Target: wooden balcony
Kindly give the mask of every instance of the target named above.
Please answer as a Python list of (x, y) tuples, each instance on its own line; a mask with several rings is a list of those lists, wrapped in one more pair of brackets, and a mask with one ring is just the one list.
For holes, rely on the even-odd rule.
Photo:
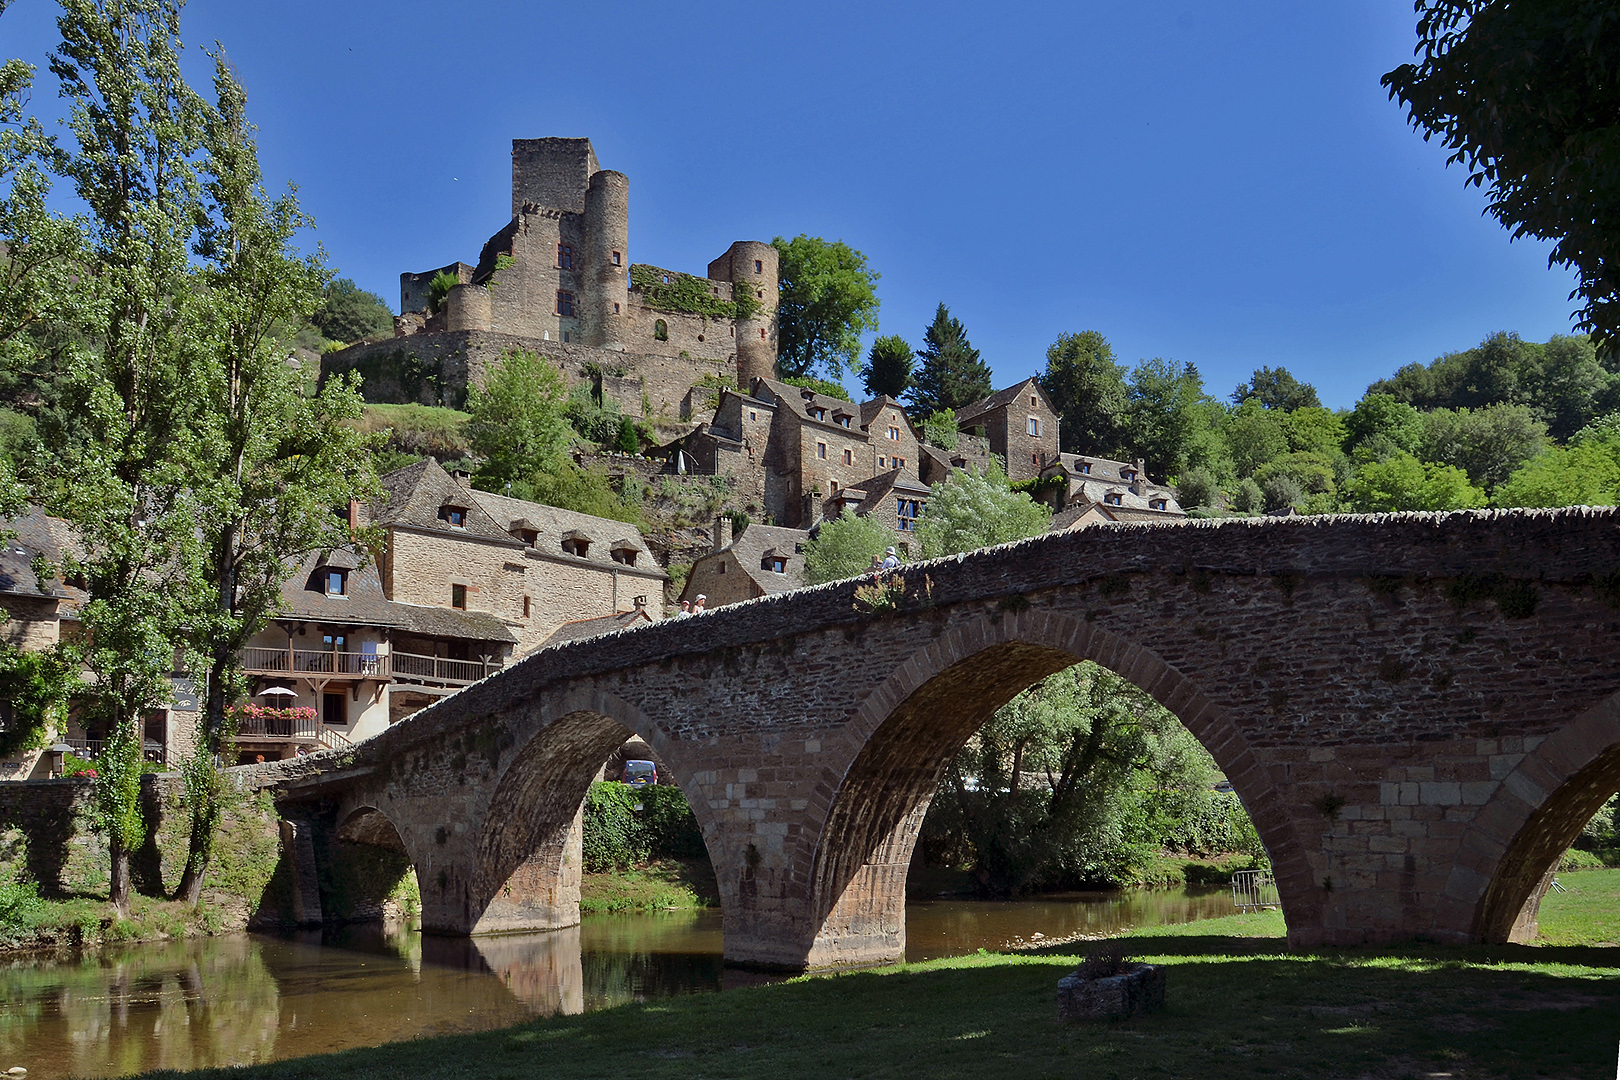
[(336, 651), (286, 649), (250, 647), (244, 650), (243, 663), (246, 674), (275, 677), (306, 678), (323, 682), (343, 680), (370, 680), (452, 686), (466, 686), (501, 668), (500, 664), (461, 660), (399, 652), (379, 654)]

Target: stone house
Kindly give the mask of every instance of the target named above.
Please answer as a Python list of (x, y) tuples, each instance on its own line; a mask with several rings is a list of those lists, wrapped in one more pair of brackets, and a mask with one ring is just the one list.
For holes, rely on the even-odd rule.
[(912, 539), (920, 519), (926, 511), (930, 488), (903, 469), (893, 469), (841, 490), (827, 501), (824, 518), (829, 520), (848, 513), (871, 518), (897, 534), (900, 546), (910, 555), (914, 543)]
[(731, 517), (723, 515), (715, 520), (712, 549), (693, 563), (679, 599), (691, 602), (700, 594), (705, 596), (708, 609), (800, 588), (804, 585), (804, 546), (810, 534), (805, 530), (750, 523), (740, 535), (733, 537)]
[(382, 588), (392, 602), (493, 616), (509, 628), (521, 655), (543, 644), (563, 623), (647, 607), (659, 614), (667, 575), (653, 559), (643, 537), (633, 525), (473, 489), (429, 458), (383, 477), (386, 499), (371, 511), (370, 522), (385, 529), (388, 541), (381, 567)]
[(1042, 492), (1042, 498), (1055, 510), (1051, 530), (1060, 531), (1111, 521), (1177, 521), (1186, 519), (1185, 512), (1178, 503), (1173, 489), (1150, 482), (1142, 459), (1127, 463), (1091, 456), (1060, 453), (1049, 460), (1040, 472), (1040, 477), (1056, 482)]
[(1059, 452), (1060, 415), (1036, 379), (1031, 378), (958, 410), (957, 419), (959, 429), (969, 432), (983, 428), (991, 452), (1002, 456), (1009, 479), (1015, 481), (1027, 480), (1038, 476), (1046, 462)]
[[(0, 631), (6, 643), (24, 652), (41, 651), (80, 637), (79, 609), (89, 597), (81, 582), (38, 574), (40, 566), (47, 563), (60, 570), (66, 558), (80, 551), (73, 529), (66, 521), (47, 515), (39, 507), (30, 507), (23, 515), (0, 524), (0, 528), (12, 534), (0, 548), (0, 606), (6, 615)], [(146, 758), (162, 765), (177, 760), (193, 747), (198, 705), (196, 686), (188, 674), (177, 669), (170, 673), (171, 699), (143, 716), (143, 748)], [(0, 780), (17, 780), (49, 776), (50, 756), (39, 749), (0, 757)], [(66, 726), (57, 736), (83, 754), (100, 753), (102, 732), (85, 726), (77, 712), (70, 709)], [(10, 702), (0, 701), (0, 728), (13, 723)]]

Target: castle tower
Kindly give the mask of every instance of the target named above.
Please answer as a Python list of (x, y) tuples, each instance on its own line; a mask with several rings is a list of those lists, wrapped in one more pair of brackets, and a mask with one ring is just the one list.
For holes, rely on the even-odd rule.
[(628, 179), (622, 172), (603, 170), (591, 175), (585, 199), (584, 261), (579, 273), (583, 294), (583, 336), (585, 344), (619, 350), (625, 347), (625, 327), (628, 321)]
[(732, 283), (734, 297), (752, 294), (758, 307), (750, 318), (736, 321), (738, 386), (746, 392), (755, 378), (775, 378), (777, 357), (778, 253), (770, 244), (757, 241), (739, 241), (732, 244), (726, 253), (709, 265), (707, 276), (714, 280), (726, 280)]
[(513, 217), (517, 216), (524, 205), (529, 204), (575, 213), (583, 213), (590, 177), (600, 169), (589, 138), (551, 138), (513, 140), (512, 156), (513, 164)]

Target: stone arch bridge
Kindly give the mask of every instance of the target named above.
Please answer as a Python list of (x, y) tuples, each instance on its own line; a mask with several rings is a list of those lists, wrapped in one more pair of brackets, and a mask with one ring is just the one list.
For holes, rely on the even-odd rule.
[(794, 968), (887, 962), (904, 954), (904, 878), (928, 802), (956, 751), (995, 709), (1040, 678), (1086, 658), (1128, 677), (1176, 714), (1209, 750), (1250, 812), (1273, 862), (1292, 945), (1347, 944), (1421, 937), (1452, 943), (1505, 940), (1532, 927), (1539, 886), (1556, 857), (1620, 783), (1620, 510), (1577, 509), (1195, 522), (1172, 526), (1112, 526), (1044, 537), (908, 567), (863, 602), (860, 581), (834, 583), (541, 651), (355, 747), (267, 766), (284, 818), (325, 821), (345, 838), (403, 848), (418, 870), (425, 930), (458, 935), (558, 927), (578, 922), (577, 814), (589, 782), (628, 731), (643, 737), (676, 775), (700, 822), (720, 884), (727, 961)]

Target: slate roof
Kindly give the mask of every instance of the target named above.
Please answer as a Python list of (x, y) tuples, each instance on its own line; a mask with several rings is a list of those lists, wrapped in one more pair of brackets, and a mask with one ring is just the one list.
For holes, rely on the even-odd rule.
[(654, 621), (646, 611), (638, 608), (631, 611), (568, 622), (563, 624), (541, 644), (541, 648), (565, 642), (581, 640), (611, 632), (650, 623)]
[(402, 620), (402, 629), (418, 635), (516, 643), (518, 639), (506, 622), (493, 614), (475, 611), (462, 611), (449, 608), (395, 602), (391, 605)]
[(477, 490), (464, 489), (486, 517), (500, 527), (503, 535), (511, 539), (509, 531), (519, 522), (524, 522), (538, 534), (533, 546), (539, 551), (552, 555), (564, 555), (561, 545), (565, 536), (583, 537), (589, 541), (586, 556), (567, 556), (609, 566), (619, 566), (612, 558), (612, 550), (627, 548), (640, 554), (634, 567), (620, 567), (631, 572), (641, 571), (667, 577), (653, 560), (648, 546), (637, 528), (631, 524)]
[(869, 427), (873, 419), (879, 415), (884, 408), (892, 407), (900, 411), (901, 415), (909, 418), (904, 406), (897, 400), (887, 395), (881, 395), (878, 397), (860, 404), (860, 426), (864, 429)]
[[(701, 557), (698, 562), (729, 552), (745, 574), (767, 595), (789, 591), (804, 586), (804, 555), (798, 550), (811, 535), (805, 530), (750, 523), (740, 536), (736, 537), (729, 546)], [(776, 551), (787, 559), (786, 572), (780, 573), (763, 569), (762, 562), (768, 551)]]
[(931, 489), (904, 469), (892, 469), (860, 483), (850, 485), (848, 490), (861, 492), (863, 498), (856, 508), (857, 515), (866, 515), (882, 504), (883, 500), (897, 492), (908, 497), (926, 499)]
[(0, 527), (16, 534), (5, 540), (0, 552), (0, 594), (33, 597), (54, 597), (64, 601), (63, 612), (77, 610), (87, 598), (86, 591), (67, 585), (54, 576), (41, 582), (32, 567), (36, 559), (43, 558), (60, 566), (64, 556), (81, 552), (70, 526), (64, 520), (46, 515), (39, 507), (31, 506), (24, 515), (0, 523)]
[[(1021, 396), (1026, 387), (1033, 386), (1036, 392), (1045, 399), (1045, 394), (1034, 377), (992, 394), (986, 398), (966, 406), (957, 412), (957, 421), (959, 426), (968, 427), (971, 421), (978, 419), (989, 413), (1008, 405)], [(1051, 407), (1050, 399), (1046, 399), (1047, 407)]]
[[(282, 585), (283, 607), (276, 617), (280, 621), (305, 621), (337, 625), (374, 626), (434, 637), (514, 643), (518, 640), (506, 622), (489, 613), (393, 602), (385, 596), (377, 566), (353, 549), (340, 549), (335, 552), (310, 556)], [(323, 571), (325, 567), (348, 569), (344, 596), (327, 595)]]
[[(386, 525), (403, 525), (455, 535), (467, 535), (521, 546), (521, 542), (510, 535), (503, 523), (499, 523), (474, 500), (474, 493), (449, 474), (432, 457), (387, 474), (381, 481), (387, 495), (382, 503), (373, 509), (372, 522)], [(467, 510), (465, 528), (453, 528), (441, 516), (441, 508), (447, 505), (458, 506)]]
[[(862, 417), (861, 407), (850, 401), (822, 394), (775, 380), (762, 378), (755, 381), (755, 390), (764, 385), (780, 404), (785, 405), (803, 420), (814, 423), (822, 423), (836, 427), (842, 427), (831, 422), (833, 413), (841, 411), (855, 418)], [(829, 417), (826, 421), (815, 420), (811, 415), (811, 408), (825, 409)]]

